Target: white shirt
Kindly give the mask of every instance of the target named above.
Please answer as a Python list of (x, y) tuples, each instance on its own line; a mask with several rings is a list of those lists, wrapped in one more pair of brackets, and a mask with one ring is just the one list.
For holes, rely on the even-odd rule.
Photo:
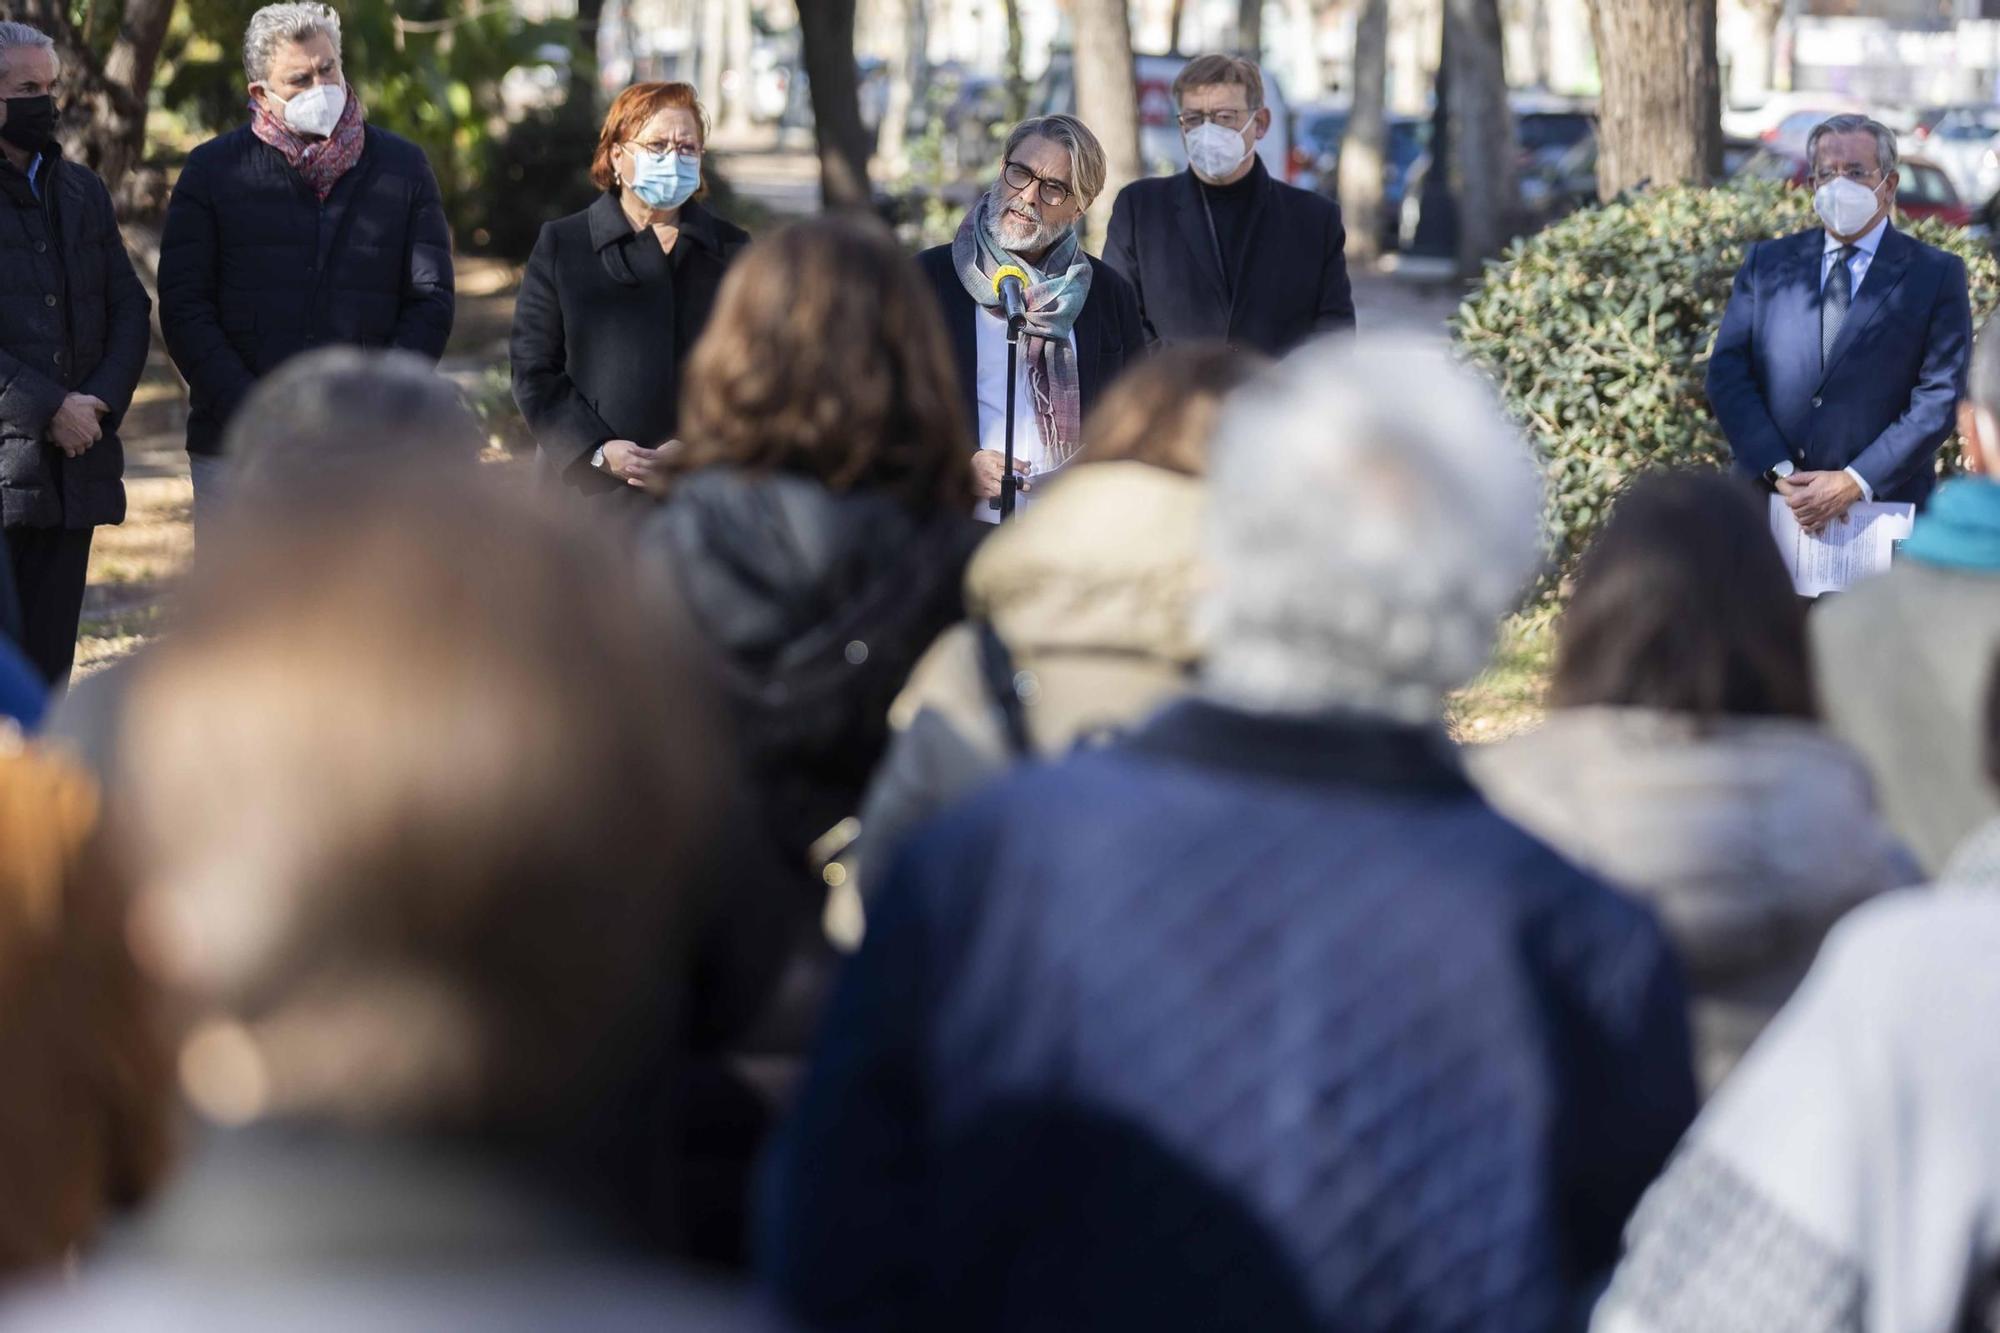
[[(982, 307), (975, 310), (976, 350), (977, 449), (1005, 453), (1007, 337), (1005, 319)], [(1014, 449), (1016, 459), (1028, 461), (1030, 478), (1043, 470), (1046, 453), (1029, 381), (1025, 343), (1017, 360)], [(975, 516), (987, 522), (998, 522), (1001, 516), (990, 500), (981, 499), (975, 507)], [(1030, 496), (1016, 492), (1016, 513), (1025, 506)]]
[[(1844, 245), (1852, 244), (1856, 252), (1847, 260), (1851, 278), (1850, 301), (1857, 296), (1888, 227), (1889, 220), (1886, 215), (1869, 231), (1852, 242), (1842, 243), (1829, 232), (1825, 236), (1822, 265), (1822, 292)], [(1874, 501), (1872, 486), (1850, 465), (1843, 470), (1860, 486), (1863, 501)], [(1776, 465), (1772, 471), (1781, 477), (1790, 476), (1796, 469), (1788, 459)]]

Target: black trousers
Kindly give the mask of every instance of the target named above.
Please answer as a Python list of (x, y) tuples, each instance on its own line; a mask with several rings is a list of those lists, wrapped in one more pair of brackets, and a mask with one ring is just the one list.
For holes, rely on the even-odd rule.
[(73, 663), (85, 588), (93, 528), (8, 528), (5, 535), (21, 617), (20, 648), (53, 689), (64, 686)]

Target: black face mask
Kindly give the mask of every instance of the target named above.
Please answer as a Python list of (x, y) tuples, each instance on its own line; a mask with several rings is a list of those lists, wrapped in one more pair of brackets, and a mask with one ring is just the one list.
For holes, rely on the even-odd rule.
[(30, 153), (41, 153), (54, 137), (57, 116), (54, 98), (48, 95), (5, 99), (6, 115), (4, 125), (0, 125), (0, 139)]

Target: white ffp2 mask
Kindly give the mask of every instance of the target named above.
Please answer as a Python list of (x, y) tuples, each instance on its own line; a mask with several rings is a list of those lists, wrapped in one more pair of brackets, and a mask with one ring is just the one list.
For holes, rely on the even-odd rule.
[(296, 95), (284, 104), (284, 118), (288, 127), (300, 134), (316, 137), (327, 137), (338, 124), (345, 107), (347, 92), (342, 84), (319, 84)]
[(1251, 151), (1240, 132), (1208, 121), (1186, 134), (1186, 144), (1190, 164), (1198, 175), (1212, 181), (1220, 181), (1239, 167)]
[(1875, 191), (1842, 175), (1817, 189), (1813, 199), (1815, 210), (1827, 229), (1836, 236), (1845, 237), (1857, 235), (1872, 219), (1881, 204)]

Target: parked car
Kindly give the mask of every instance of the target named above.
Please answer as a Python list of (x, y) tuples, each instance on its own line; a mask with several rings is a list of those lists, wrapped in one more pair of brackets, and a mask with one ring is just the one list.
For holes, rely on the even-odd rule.
[[(1532, 95), (1515, 99), (1516, 173), (1525, 211), (1539, 222), (1553, 220), (1540, 214), (1559, 197), (1572, 198), (1581, 187), (1595, 194), (1595, 114), (1579, 105), (1566, 109), (1546, 109), (1556, 100)], [(1413, 245), (1420, 219), (1423, 183), (1432, 163), (1427, 147), (1406, 172), (1398, 208), (1398, 240), (1401, 247)], [(1590, 184), (1586, 187), (1579, 186), (1584, 168), (1581, 163), (1586, 161)]]
[(1926, 108), (1918, 114), (1914, 128), (1900, 140), (1900, 150), (1906, 155), (1920, 155), (1936, 163), (1948, 175), (1962, 199), (1979, 206), (2000, 191), (2000, 154), (1996, 154), (1996, 136), (2000, 136), (2000, 108), (1989, 104)]
[[(1339, 103), (1319, 103), (1301, 107), (1294, 118), (1291, 183), (1335, 197), (1337, 193), (1340, 150), (1348, 119), (1348, 109)], [(1430, 118), (1394, 115), (1387, 117), (1382, 207), (1378, 220), (1381, 245), (1386, 249), (1395, 249), (1405, 181), (1412, 165), (1422, 156), (1430, 139)]]
[(1804, 128), (1796, 132), (1802, 137), (1815, 124), (1835, 114), (1870, 111), (1869, 106), (1843, 94), (1820, 91), (1775, 93), (1757, 108), (1724, 109), (1721, 118), (1723, 134), (1732, 138), (1771, 141), (1780, 127), (1790, 119), (1795, 124), (1804, 120)]
[[(1946, 173), (1932, 161), (1916, 157), (1903, 159), (1899, 164), (1899, 183), (1895, 207), (1905, 218), (1933, 217), (1955, 227), (1969, 227), (1973, 222), (1973, 210), (1966, 205)], [(1767, 146), (1744, 163), (1740, 174), (1747, 178), (1777, 181), (1803, 188), (1808, 186), (1812, 167), (1802, 152), (1791, 152)]]
[[(1139, 55), (1134, 58), (1140, 116), (1141, 164), (1149, 175), (1171, 174), (1186, 167), (1185, 147), (1178, 126), (1171, 90), (1174, 79), (1188, 62), (1188, 56)], [(1278, 79), (1268, 70), (1264, 71), (1267, 104), (1272, 112), (1271, 128), (1256, 148), (1266, 167), (1277, 179), (1290, 181), (1291, 114)], [(1075, 113), (1076, 107), (1073, 54), (1067, 50), (1055, 50), (1031, 101), (1031, 114)]]

